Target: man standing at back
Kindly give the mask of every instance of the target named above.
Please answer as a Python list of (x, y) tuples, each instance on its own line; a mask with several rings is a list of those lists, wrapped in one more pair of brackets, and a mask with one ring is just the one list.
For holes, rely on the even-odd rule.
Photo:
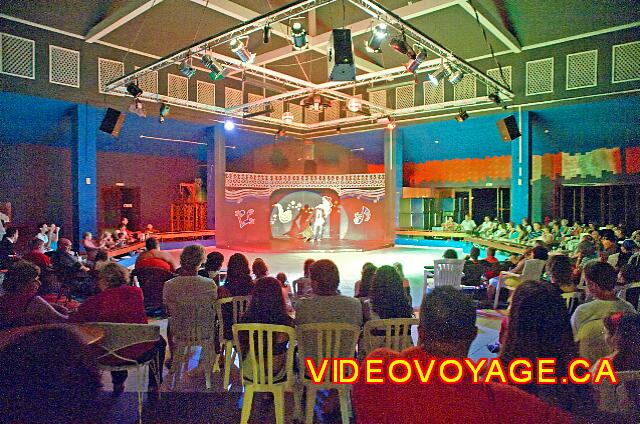
[[(464, 423), (469, 424), (518, 423), (571, 423), (574, 419), (570, 415), (513, 386), (495, 383), (483, 384), (472, 384), (470, 379), (454, 384), (445, 384), (434, 375), (430, 383), (422, 384), (416, 377), (405, 384), (397, 384), (389, 381), (381, 384), (365, 384), (361, 377), (353, 388), (353, 404), (358, 423), (426, 423), (435, 424)], [(398, 352), (383, 348), (375, 350), (367, 358), (382, 358), (387, 365), (393, 360), (400, 358), (412, 360), (417, 359), (422, 365), (434, 358), (464, 358), (468, 356), (469, 349), (477, 334), (475, 305), (472, 300), (460, 291), (448, 286), (436, 288), (423, 299), (420, 315), (418, 346)]]

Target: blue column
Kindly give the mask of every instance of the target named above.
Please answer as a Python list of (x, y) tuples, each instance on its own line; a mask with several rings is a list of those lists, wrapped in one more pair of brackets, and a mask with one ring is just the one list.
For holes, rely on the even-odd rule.
[[(404, 134), (401, 128), (396, 130), (395, 151), (394, 150), (395, 158), (395, 224), (395, 228), (399, 228), (400, 226), (399, 220), (400, 200), (402, 198), (403, 180), (403, 156)], [(394, 239), (395, 237), (395, 229), (394, 230)]]
[[(384, 135), (384, 158), (385, 180), (385, 224), (385, 236), (387, 242), (393, 242), (395, 239), (395, 230), (398, 225), (398, 203), (397, 176), (398, 170), (401, 176), (401, 166), (398, 166), (397, 132), (393, 131), (385, 130)], [(399, 159), (401, 164), (401, 156)]]
[[(207, 217), (208, 229), (224, 230), (216, 227), (216, 212), (220, 212), (224, 201), (224, 181), (226, 169), (225, 133), (222, 124), (207, 128)], [(217, 233), (216, 238), (216, 243), (220, 239)]]
[(512, 171), (511, 192), (511, 221), (518, 222), (524, 217), (529, 217), (531, 208), (531, 187), (530, 183), (531, 175), (532, 158), (531, 149), (531, 131), (530, 112), (520, 110), (516, 116), (518, 121), (521, 134), (521, 137), (511, 142)]
[(87, 231), (92, 232), (95, 236), (97, 232), (97, 152), (96, 133), (98, 126), (96, 109), (86, 104), (79, 104), (76, 108), (76, 121), (74, 139), (72, 147), (73, 208), (73, 237), (77, 245), (82, 238), (82, 234)]

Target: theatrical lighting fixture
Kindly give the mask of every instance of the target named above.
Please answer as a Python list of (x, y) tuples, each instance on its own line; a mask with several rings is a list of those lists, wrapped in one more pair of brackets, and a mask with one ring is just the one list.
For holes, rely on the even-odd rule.
[(159, 113), (159, 121), (160, 123), (164, 123), (165, 121), (165, 117), (169, 115), (170, 110), (170, 106), (169, 105), (165, 103), (161, 103)]
[(462, 80), (464, 76), (464, 72), (462, 72), (462, 71), (458, 69), (453, 71), (451, 75), (449, 76), (448, 81), (453, 85), (454, 85), (458, 83)]
[(196, 69), (194, 69), (191, 65), (188, 60), (184, 60), (179, 66), (179, 72), (184, 76), (190, 79), (192, 77), (196, 74)]
[(304, 49), (308, 47), (307, 34), (306, 30), (300, 22), (294, 22), (291, 28), (291, 32), (292, 42), (294, 49), (299, 50)]
[(286, 131), (284, 129), (280, 128), (277, 133), (276, 132), (277, 137), (284, 137), (286, 135)]
[(362, 109), (362, 105), (359, 99), (354, 97), (349, 100), (347, 104), (347, 108), (352, 112), (358, 112)]
[(284, 112), (282, 116), (282, 121), (287, 124), (289, 124), (293, 122), (294, 120), (294, 114), (288, 111), (286, 112)]
[(389, 43), (390, 47), (391, 47), (398, 52), (406, 55), (412, 59), (415, 59), (416, 54), (410, 46), (409, 46), (404, 38), (400, 36), (396, 36), (391, 39)]
[(386, 127), (389, 131), (393, 131), (396, 127), (397, 126), (396, 121), (391, 119), (387, 124)]
[(465, 111), (462, 109), (460, 109), (458, 113), (455, 117), (455, 120), (460, 123), (465, 121), (469, 116), (469, 114)]
[(489, 100), (490, 100), (496, 104), (500, 104), (502, 100), (501, 99), (498, 94), (499, 93), (492, 93), (488, 95)]
[(416, 57), (409, 61), (405, 66), (408, 72), (415, 73), (420, 64), (426, 59), (427, 54), (425, 49), (421, 47), (417, 47), (419, 48), (416, 48)]
[(206, 54), (201, 57), (202, 65), (212, 72), (209, 73), (209, 78), (213, 81), (217, 81), (224, 78), (224, 72), (223, 74), (224, 69), (220, 63), (209, 55)]
[(231, 131), (235, 128), (235, 124), (232, 120), (228, 119), (227, 118), (224, 122), (224, 129), (227, 131)]
[(432, 86), (438, 86), (439, 82), (445, 78), (451, 76), (451, 68), (447, 64), (443, 64), (433, 72), (427, 77), (429, 81)]
[(126, 87), (127, 92), (132, 96), (135, 98), (139, 97), (143, 92), (143, 90), (139, 88), (137, 82), (130, 82)]
[(336, 132), (337, 134), (341, 134), (342, 130), (340, 126), (337, 126), (336, 128)]
[(136, 97), (129, 107), (129, 111), (139, 116), (139, 117), (146, 118), (146, 112), (144, 109), (143, 103), (137, 98)]
[(314, 111), (321, 111), (326, 108), (331, 106), (329, 101), (325, 98), (317, 94), (312, 94), (307, 97), (302, 99), (299, 104), (302, 106)]
[(265, 25), (263, 28), (263, 42), (264, 44), (268, 44), (270, 42), (271, 32), (271, 28), (269, 25)]
[(365, 44), (367, 51), (371, 53), (377, 53), (381, 52), (381, 45), (383, 41), (388, 35), (387, 27), (386, 23), (380, 23), (373, 28), (371, 35), (369, 39)]
[(230, 45), (231, 51), (244, 63), (252, 63), (255, 59), (255, 54), (250, 52), (243, 42), (243, 41), (238, 38), (234, 38), (236, 39), (231, 40)]

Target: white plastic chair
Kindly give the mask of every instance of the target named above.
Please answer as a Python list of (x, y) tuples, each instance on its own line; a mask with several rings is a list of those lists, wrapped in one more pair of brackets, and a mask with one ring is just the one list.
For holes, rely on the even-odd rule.
[(463, 273), (464, 265), (465, 261), (462, 259), (439, 259), (434, 261), (434, 287), (445, 286), (451, 286), (459, 289), (461, 286), (461, 280), (464, 274)]
[[(156, 382), (160, 383), (160, 374), (162, 371), (162, 364), (159, 364), (159, 369), (155, 368), (155, 363), (159, 363), (159, 358), (157, 354), (146, 361), (141, 363), (137, 362), (134, 358), (127, 358), (118, 353), (125, 348), (144, 343), (156, 343), (160, 338), (160, 326), (151, 324), (134, 324), (112, 323), (97, 322), (88, 324), (99, 328), (104, 331), (104, 337), (97, 345), (105, 351), (97, 357), (98, 364), (98, 368), (105, 371), (121, 371), (136, 370), (137, 378), (138, 409), (140, 422), (142, 422), (142, 404), (143, 400), (142, 389), (142, 382), (146, 374), (142, 371), (153, 372), (156, 378)], [(114, 359), (121, 363), (115, 365), (102, 364), (99, 360), (107, 358)]]
[[(397, 351), (401, 351), (414, 345), (412, 337), (412, 327), (418, 325), (418, 318), (395, 318), (393, 319), (380, 319), (370, 320), (365, 323), (363, 334), (365, 351), (363, 356), (378, 348), (383, 347)], [(374, 330), (384, 331), (384, 335), (375, 335), (371, 333)]]
[(616, 254), (612, 254), (607, 257), (607, 261), (611, 266), (616, 267), (619, 257), (619, 253), (614, 253)]
[(497, 309), (499, 301), (500, 289), (505, 288), (509, 290), (515, 290), (515, 287), (503, 284), (507, 278), (514, 278), (522, 282), (530, 280), (539, 280), (544, 270), (546, 261), (538, 259), (527, 259), (525, 263), (521, 274), (512, 273), (506, 271), (502, 271), (499, 276), (495, 294), (494, 305), (494, 309)]
[(561, 296), (565, 301), (566, 303), (567, 310), (571, 311), (571, 310), (575, 309), (574, 306), (575, 303), (580, 301), (581, 295), (581, 293), (576, 291), (577, 292), (572, 292), (562, 293)]
[[(247, 424), (251, 411), (254, 392), (268, 392), (273, 393), (276, 424), (284, 424), (284, 391), (292, 390), (295, 377), (293, 370), (294, 356), (294, 347), (296, 343), (296, 334), (294, 329), (287, 325), (253, 324), (234, 324), (232, 328), (233, 332), (233, 339), (235, 347), (244, 359), (240, 359), (241, 379), (244, 389), (244, 396), (241, 417), (241, 424)], [(287, 350), (285, 363), (281, 371), (274, 375), (274, 356), (273, 347), (278, 333), (287, 333), (289, 346)], [(239, 333), (244, 331), (248, 332), (248, 350), (243, 353), (239, 338)]]
[[(305, 358), (313, 358), (318, 366), (320, 359), (327, 358), (327, 359), (353, 357), (360, 332), (359, 326), (345, 323), (312, 323), (297, 326), (298, 353), (300, 374), (300, 382), (307, 391), (305, 413), (305, 423), (312, 424), (317, 390), (322, 389), (337, 389), (339, 396), (342, 423), (350, 423), (349, 418), (351, 414), (350, 391), (351, 385), (347, 384), (334, 385), (331, 380), (332, 372), (329, 366), (321, 383), (314, 383), (306, 373)], [(300, 402), (301, 390), (295, 390), (296, 414), (297, 415)]]
[[(229, 387), (231, 367), (235, 361), (236, 353), (232, 339), (226, 339), (224, 333), (225, 325), (224, 310), (226, 305), (232, 308), (232, 321), (231, 326), (238, 323), (248, 307), (251, 296), (234, 296), (236, 297), (223, 298), (219, 299), (216, 306), (217, 310), (219, 338), (225, 357), (223, 386), (226, 391)], [(228, 322), (226, 325), (229, 326)]]
[(640, 307), (640, 296), (638, 297), (637, 302), (630, 302), (635, 299), (627, 299), (628, 293), (631, 289), (640, 289), (640, 281), (636, 282), (633, 282), (629, 284), (623, 286), (619, 288), (618, 293), (618, 297), (627, 301), (633, 304), (633, 305), (636, 309), (636, 312)]
[(207, 389), (211, 389), (211, 371), (219, 371), (218, 362), (218, 356), (215, 352), (216, 335), (215, 331), (216, 303), (215, 297), (204, 297), (200, 298), (191, 298), (172, 307), (169, 322), (172, 337), (175, 343), (171, 370), (172, 382), (171, 386), (173, 390), (183, 375), (188, 369), (188, 365), (191, 349), (197, 346), (201, 347), (200, 363), (205, 363), (204, 375)]

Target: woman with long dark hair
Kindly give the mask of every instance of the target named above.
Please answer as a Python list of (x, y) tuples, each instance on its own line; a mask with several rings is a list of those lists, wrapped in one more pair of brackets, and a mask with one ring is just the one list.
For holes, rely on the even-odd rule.
[(361, 279), (355, 283), (354, 292), (354, 297), (369, 297), (372, 283), (377, 267), (371, 263), (369, 261), (363, 265), (361, 273)]
[[(228, 291), (230, 296), (243, 296), (250, 295), (253, 288), (253, 281), (251, 277), (251, 273), (248, 260), (243, 254), (235, 253), (229, 258), (227, 270), (227, 277), (223, 286)], [(219, 295), (218, 297), (223, 297)]]
[(384, 265), (376, 270), (370, 292), (371, 319), (379, 318), (381, 319), (396, 318), (409, 318), (413, 316), (413, 309), (403, 287), (402, 278), (392, 266)]
[(511, 361), (517, 358), (527, 358), (533, 362), (535, 375), (535, 361), (539, 358), (556, 358), (557, 385), (541, 385), (533, 383), (518, 387), (554, 405), (574, 414), (588, 414), (594, 406), (588, 386), (572, 384), (561, 384), (561, 379), (566, 376), (570, 361), (578, 356), (578, 350), (574, 341), (570, 322), (565, 303), (557, 290), (551, 284), (534, 281), (526, 281), (517, 287), (513, 295), (506, 337), (500, 356), (505, 366)]

